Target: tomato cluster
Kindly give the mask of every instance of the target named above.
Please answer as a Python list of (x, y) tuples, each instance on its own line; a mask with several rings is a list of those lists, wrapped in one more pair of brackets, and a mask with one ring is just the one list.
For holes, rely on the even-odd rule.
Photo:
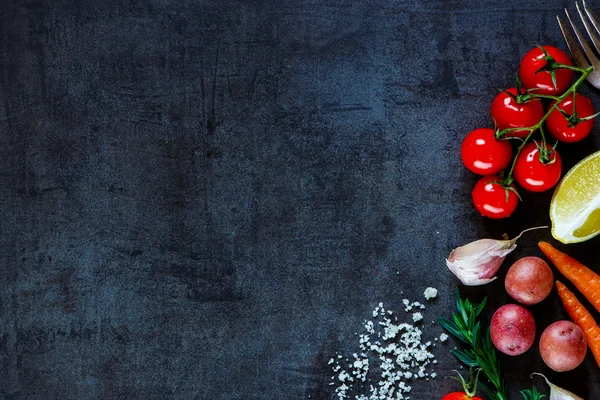
[[(567, 54), (553, 46), (538, 46), (527, 53), (521, 61), (515, 87), (503, 90), (492, 100), (491, 115), (495, 128), (479, 128), (472, 131), (464, 138), (461, 148), (461, 156), (464, 166), (474, 173), (483, 176), (477, 183), (472, 192), (473, 204), (483, 216), (496, 219), (509, 217), (517, 207), (519, 198), (516, 182), (523, 189), (534, 192), (548, 191), (560, 181), (562, 170), (561, 158), (556, 148), (559, 141), (569, 143), (580, 141), (589, 135), (596, 115), (590, 99), (577, 93), (577, 88), (592, 70), (575, 67)], [(557, 142), (551, 146), (546, 140), (547, 131)], [(571, 85), (576, 71), (582, 75)]]

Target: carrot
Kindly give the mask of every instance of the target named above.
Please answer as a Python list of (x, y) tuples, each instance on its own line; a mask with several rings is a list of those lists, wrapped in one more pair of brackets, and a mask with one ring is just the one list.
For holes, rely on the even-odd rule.
[(573, 258), (561, 252), (548, 243), (543, 241), (538, 243), (539, 247), (561, 273), (577, 287), (577, 288), (596, 309), (600, 312), (600, 275), (599, 275)]
[(566, 286), (557, 280), (556, 285), (559, 295), (567, 312), (572, 320), (581, 328), (586, 338), (587, 343), (593, 354), (599, 367), (600, 365), (600, 328), (589, 312)]

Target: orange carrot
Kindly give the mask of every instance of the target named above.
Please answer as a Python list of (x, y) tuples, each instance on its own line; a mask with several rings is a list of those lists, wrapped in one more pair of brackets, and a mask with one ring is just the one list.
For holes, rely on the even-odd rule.
[(566, 286), (557, 280), (556, 285), (559, 295), (567, 312), (572, 320), (581, 328), (586, 338), (586, 340), (595, 358), (598, 365), (600, 366), (600, 328), (589, 312)]
[(550, 244), (544, 241), (538, 243), (539, 247), (561, 273), (577, 287), (577, 288), (596, 309), (600, 312), (600, 275), (599, 275), (573, 258), (564, 253), (556, 249)]

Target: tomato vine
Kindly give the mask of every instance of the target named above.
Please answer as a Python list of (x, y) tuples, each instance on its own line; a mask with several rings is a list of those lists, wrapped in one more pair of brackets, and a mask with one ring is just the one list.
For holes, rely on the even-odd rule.
[(577, 88), (584, 82), (594, 69), (592, 66), (585, 69), (573, 66), (562, 64), (558, 64), (555, 68), (561, 68), (570, 69), (581, 74), (577, 80), (560, 96), (539, 94), (532, 93), (532, 97), (542, 99), (551, 99), (554, 103), (543, 116), (538, 123), (529, 127), (507, 128), (496, 133), (496, 138), (501, 139), (507, 134), (513, 131), (524, 130), (529, 132), (528, 134), (522, 142), (517, 148), (517, 152), (511, 165), (507, 178), (513, 176), (515, 164), (518, 157), (523, 148), (529, 141), (538, 128), (541, 135), (543, 145), (546, 145), (546, 141), (544, 132), (543, 125), (557, 105), (571, 95), (575, 98)]
[[(472, 195), (475, 208), (484, 216), (497, 219), (509, 217), (516, 208), (520, 197), (515, 183), (527, 191), (540, 192), (548, 190), (558, 183), (562, 175), (561, 158), (557, 150), (558, 142), (575, 142), (583, 139), (590, 133), (595, 115), (590, 99), (577, 93), (579, 87), (593, 71), (593, 67), (582, 68), (572, 65), (569, 57), (560, 49), (550, 46), (537, 46), (523, 57), (516, 80), (516, 87), (503, 90), (494, 99), (491, 106), (491, 112), (495, 127), (491, 136), (488, 132), (492, 129), (477, 129), (466, 135), (461, 147), (461, 155), (464, 165), (473, 172), (483, 176), (474, 187)], [(505, 146), (508, 140), (520, 140), (513, 153), (513, 146)], [(558, 141), (553, 145), (548, 145), (547, 131)], [(533, 139), (538, 131), (540, 136), (538, 141)], [(580, 76), (571, 84), (575, 74)]]

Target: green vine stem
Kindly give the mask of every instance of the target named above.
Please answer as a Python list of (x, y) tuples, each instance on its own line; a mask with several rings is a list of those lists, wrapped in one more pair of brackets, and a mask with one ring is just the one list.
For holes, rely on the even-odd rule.
[(545, 149), (546, 149), (546, 143), (547, 145), (545, 134), (543, 128), (543, 126), (539, 126), (541, 127), (539, 128), (542, 141), (542, 148)]
[[(526, 137), (518, 147), (517, 152), (513, 160), (508, 174), (505, 179), (506, 182), (512, 182), (512, 178), (517, 158), (523, 148), (529, 141), (532, 136), (537, 130), (542, 128), (543, 124), (557, 105), (571, 95), (575, 96), (577, 88), (584, 82), (593, 70), (593, 66), (586, 68), (580, 68), (563, 64), (560, 64), (556, 67), (560, 68), (569, 69), (581, 73), (578, 79), (561, 95), (557, 96), (538, 94), (532, 93), (532, 97), (542, 99), (550, 99), (554, 101), (554, 105), (550, 107), (543, 117), (534, 125), (530, 127), (526, 127), (508, 128), (498, 132), (495, 136), (500, 140), (504, 135), (513, 131), (521, 130), (530, 131)], [(545, 137), (542, 136), (543, 144), (545, 147)]]

